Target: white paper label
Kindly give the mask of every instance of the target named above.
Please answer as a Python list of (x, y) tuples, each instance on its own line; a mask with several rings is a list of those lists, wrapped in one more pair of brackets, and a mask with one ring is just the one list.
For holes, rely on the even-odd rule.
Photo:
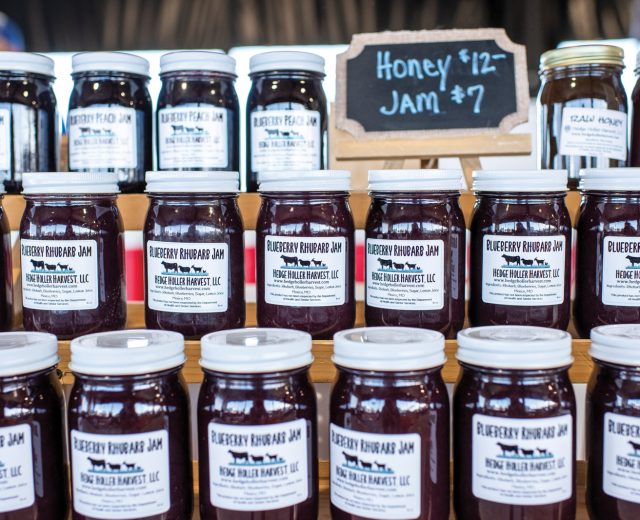
[(73, 109), (69, 111), (68, 126), (69, 165), (71, 170), (93, 169), (100, 168), (135, 168), (137, 164), (136, 109), (132, 108), (104, 105), (95, 105), (90, 107)]
[(605, 237), (603, 247), (602, 284), (602, 301), (605, 305), (626, 306), (636, 307), (640, 305), (640, 238), (618, 237)]
[(300, 110), (267, 110), (251, 112), (251, 140), (252, 168), (254, 172), (269, 171), (294, 170), (312, 170), (321, 168), (321, 120), (320, 113), (316, 111)]
[(562, 129), (560, 135), (560, 154), (595, 157), (603, 157), (625, 161), (627, 157), (627, 114), (615, 110), (574, 107), (564, 107), (562, 114)]
[(532, 236), (516, 237), (501, 235), (487, 235), (483, 238), (482, 281), (482, 298), (485, 303), (518, 306), (534, 306), (560, 304), (564, 301), (566, 240), (564, 236)]
[(29, 507), (35, 502), (33, 468), (32, 445), (31, 428), (29, 423), (15, 426), (0, 428), (0, 512), (11, 512)]
[(237, 426), (214, 423), (209, 423), (208, 429), (210, 485), (210, 497), (213, 506), (238, 511), (263, 511), (289, 507), (307, 500), (309, 496), (310, 488), (309, 464), (311, 435), (305, 420), (301, 419), (290, 422), (260, 426)]
[(72, 310), (95, 309), (99, 305), (98, 254), (98, 249), (96, 240), (39, 240), (21, 239), (22, 290), (24, 308), (47, 310)]
[(228, 305), (228, 271), (229, 267), (228, 248), (227, 243), (185, 243), (148, 241), (146, 254), (148, 304), (151, 309), (161, 311), (184, 313), (226, 312)]
[(603, 436), (603, 488), (605, 493), (613, 497), (635, 503), (640, 503), (640, 418), (621, 415), (609, 412), (604, 415)]
[(313, 307), (344, 305), (346, 297), (347, 246), (345, 237), (296, 238), (279, 236), (265, 236), (264, 250), (265, 300), (268, 304)]
[(138, 434), (116, 435), (90, 434), (71, 430), (71, 456), (74, 511), (83, 515), (105, 519), (121, 519), (142, 518), (167, 512), (170, 508), (170, 485), (168, 432), (164, 430)]
[(431, 310), (442, 309), (444, 305), (444, 242), (440, 240), (388, 240), (366, 239), (366, 303), (373, 307), (389, 309), (422, 310)]
[(183, 106), (158, 110), (159, 162), (161, 169), (184, 168), (224, 168), (228, 166), (227, 109), (203, 105), (201, 106)]
[(351, 514), (368, 518), (383, 519), (415, 519), (421, 515), (421, 476), (420, 469), (422, 461), (421, 440), (419, 434), (403, 434), (391, 435), (366, 433), (350, 430), (330, 424), (330, 481), (331, 503), (341, 510)]
[(11, 135), (11, 113), (9, 109), (5, 108), (0, 108), (0, 170), (5, 172), (5, 178), (10, 179), (12, 151), (11, 148), (12, 144)]
[(481, 499), (504, 504), (527, 505), (539, 505), (555, 503), (568, 499), (572, 496), (573, 446), (573, 423), (570, 415), (539, 419), (511, 419), (475, 414), (473, 418), (472, 443), (472, 488), (474, 496)]

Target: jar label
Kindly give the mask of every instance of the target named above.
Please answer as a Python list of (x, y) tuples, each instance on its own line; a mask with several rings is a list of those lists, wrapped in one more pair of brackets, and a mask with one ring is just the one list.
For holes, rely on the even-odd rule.
[(526, 236), (522, 237), (499, 235), (485, 235), (483, 239), (482, 277), (482, 298), (485, 303), (518, 306), (530, 306), (553, 305), (563, 303), (565, 295), (565, 269), (566, 241), (564, 235), (550, 236)]
[(11, 161), (12, 154), (11, 123), (11, 111), (7, 108), (0, 108), (0, 169), (4, 174), (4, 179), (11, 179), (11, 172), (12, 168)]
[(99, 302), (98, 250), (96, 240), (40, 240), (22, 239), (20, 244), (21, 252), (22, 284), (23, 307), (31, 309), (57, 311), (97, 309)]
[(541, 505), (555, 503), (569, 499), (573, 493), (573, 476), (574, 444), (572, 415), (567, 415), (538, 419), (512, 419), (475, 414), (473, 418), (472, 443), (472, 492), (478, 498), (504, 504), (525, 505)]
[(366, 304), (378, 308), (408, 310), (438, 310), (444, 308), (444, 242), (440, 240), (389, 240), (366, 239)]
[(296, 170), (312, 170), (321, 168), (321, 119), (319, 111), (299, 110), (265, 110), (252, 112), (250, 117), (251, 135), (252, 170), (256, 172), (267, 171)]
[(69, 111), (68, 120), (68, 128), (69, 166), (71, 170), (110, 168), (135, 168), (137, 164), (136, 110), (132, 108), (106, 105), (94, 105), (86, 108), (77, 108)]
[(604, 417), (603, 434), (603, 489), (606, 494), (616, 498), (635, 503), (640, 503), (640, 450), (640, 418), (628, 416), (607, 412)]
[(107, 519), (123, 519), (140, 518), (166, 513), (170, 507), (170, 485), (168, 432), (164, 430), (138, 434), (114, 435), (92, 434), (71, 430), (71, 454), (74, 512), (91, 517)]
[(147, 270), (147, 300), (150, 310), (184, 313), (198, 313), (225, 312), (228, 307), (228, 291), (229, 249), (227, 243), (205, 243), (148, 241), (146, 254)]
[(310, 481), (311, 433), (306, 420), (301, 419), (278, 424), (258, 426), (237, 426), (209, 422), (208, 429), (210, 491), (210, 501), (213, 506), (236, 511), (265, 511), (288, 507), (301, 503), (309, 498), (311, 486)]
[(572, 156), (604, 157), (623, 161), (627, 160), (627, 114), (616, 110), (579, 107), (565, 107), (562, 112), (562, 129), (560, 135), (560, 154)]
[(421, 515), (421, 465), (424, 461), (421, 452), (421, 437), (417, 434), (373, 434), (350, 430), (330, 424), (330, 481), (331, 503), (343, 511), (353, 515), (379, 519), (401, 519), (416, 518)]
[(193, 168), (224, 168), (228, 167), (227, 109), (205, 105), (195, 106), (183, 106), (164, 108), (158, 111), (158, 129), (159, 165), (160, 169)]
[(604, 305), (627, 306), (635, 307), (640, 306), (640, 238), (618, 237), (604, 237), (603, 251), (602, 280), (602, 301)]
[(32, 506), (35, 501), (32, 445), (31, 428), (28, 423), (14, 426), (0, 428), (0, 512), (8, 512), (18, 510)]
[(346, 298), (347, 243), (345, 237), (327, 237), (309, 238), (274, 236), (265, 236), (264, 255), (265, 301), (269, 304), (291, 306), (318, 307), (344, 305)]

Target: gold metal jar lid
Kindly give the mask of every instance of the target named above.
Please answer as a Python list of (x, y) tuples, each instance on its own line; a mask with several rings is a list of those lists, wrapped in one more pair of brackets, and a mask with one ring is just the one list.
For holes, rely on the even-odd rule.
[(622, 48), (609, 45), (580, 45), (550, 50), (543, 53), (540, 59), (540, 70), (545, 71), (553, 68), (580, 65), (610, 65), (624, 67), (624, 52)]

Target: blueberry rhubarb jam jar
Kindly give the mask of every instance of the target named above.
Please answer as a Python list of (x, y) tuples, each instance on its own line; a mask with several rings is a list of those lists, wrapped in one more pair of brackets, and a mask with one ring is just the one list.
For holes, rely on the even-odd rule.
[(213, 331), (243, 327), (245, 318), (243, 225), (237, 202), (239, 187), (238, 172), (167, 171), (163, 172), (147, 172), (147, 187), (150, 203), (144, 230), (145, 270), (145, 320), (147, 328), (174, 330), (188, 337), (198, 337)]
[(190, 451), (189, 395), (180, 370), (185, 361), (183, 336), (175, 332), (139, 330), (132, 330), (85, 335), (72, 341), (70, 368), (76, 378), (69, 397), (68, 421), (73, 507), (73, 520), (114, 520), (121, 519), (184, 520), (192, 517), (192, 467)]
[(372, 198), (366, 222), (365, 291), (365, 318), (367, 326), (405, 326), (427, 328), (439, 331), (452, 338), (463, 325), (465, 300), (464, 282), (465, 278), (466, 231), (463, 214), (458, 202), (461, 185), (461, 173), (457, 171), (415, 170), (381, 170), (369, 172), (369, 190)]
[(613, 520), (634, 520), (640, 517), (640, 490), (638, 483), (640, 476), (640, 355), (637, 347), (640, 342), (640, 324), (598, 326), (590, 332), (592, 341), (590, 353), (594, 361), (594, 368), (588, 385), (586, 402), (587, 478), (586, 504), (591, 518)]
[(27, 173), (24, 178), (26, 206), (20, 225), (20, 244), (22, 275), (23, 322), (25, 330), (50, 332), (61, 338), (68, 338), (92, 332), (106, 331), (123, 328), (126, 321), (126, 299), (124, 265), (124, 233), (122, 220), (116, 205), (117, 177), (111, 173)]
[(580, 189), (583, 195), (577, 224), (576, 271), (576, 289), (574, 305), (574, 315), (576, 327), (582, 337), (588, 337), (589, 331), (597, 326), (620, 323), (640, 323), (640, 168), (618, 168), (607, 170), (586, 169), (581, 172)]
[(309, 332), (316, 339), (330, 339), (335, 332), (353, 327), (355, 319), (354, 264), (354, 224), (348, 202), (350, 183), (350, 172), (322, 170), (298, 172), (272, 172), (261, 174), (260, 194), (262, 199), (256, 227), (257, 277), (257, 319), (259, 326), (295, 329)]
[(308, 369), (313, 360), (310, 335), (304, 332), (280, 329), (246, 329), (213, 333), (203, 337), (201, 363), (205, 375), (198, 401), (198, 433), (200, 469), (200, 512), (202, 520), (299, 520), (316, 519), (318, 514), (317, 412), (315, 392), (308, 375)]
[(335, 335), (333, 363), (338, 367), (338, 377), (331, 394), (330, 413), (330, 467), (331, 511), (333, 520), (397, 519), (440, 520), (449, 519), (449, 466), (450, 462), (449, 429), (450, 422), (448, 392), (441, 376), (441, 368), (445, 362), (443, 334), (435, 331), (400, 327), (373, 327), (343, 331)]
[(517, 518), (531, 520), (574, 520), (576, 511), (575, 483), (576, 427), (576, 408), (574, 392), (567, 372), (572, 362), (570, 335), (564, 331), (526, 326), (490, 326), (463, 330), (458, 335), (458, 359), (462, 369), (454, 391), (454, 504), (456, 516), (468, 520), (497, 520)]
[(570, 320), (571, 222), (565, 202), (567, 179), (566, 171), (474, 171), (473, 188), (477, 196), (471, 223), (470, 265), (471, 269), (469, 316), (472, 325), (526, 325), (566, 329)]
[(56, 371), (58, 361), (56, 337), (50, 334), (29, 332), (0, 333), (0, 459), (3, 463), (0, 469), (0, 517), (4, 520), (58, 520), (66, 518), (68, 506), (67, 471), (64, 453), (64, 422), (63, 418), (64, 400), (62, 389)]

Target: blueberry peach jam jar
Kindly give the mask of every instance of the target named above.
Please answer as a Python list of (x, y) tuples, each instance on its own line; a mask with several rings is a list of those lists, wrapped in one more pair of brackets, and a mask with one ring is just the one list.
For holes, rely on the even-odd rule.
[(569, 379), (568, 370), (573, 361), (571, 353), (571, 336), (566, 332), (547, 328), (523, 326), (491, 326), (466, 329), (459, 333), (457, 358), (461, 366), (461, 372), (454, 391), (454, 506), (457, 517), (467, 520), (505, 520), (514, 518), (532, 520), (574, 520), (576, 511), (575, 483), (576, 429), (576, 406), (573, 388)]
[(204, 51), (178, 51), (163, 55), (160, 59), (160, 75), (162, 83), (157, 105), (156, 126), (158, 170), (239, 170), (239, 104), (234, 85), (236, 77), (235, 60), (222, 52)]
[(147, 173), (147, 187), (150, 203), (144, 230), (145, 270), (145, 320), (147, 328), (172, 330), (192, 339), (214, 331), (243, 327), (245, 318), (243, 226), (237, 202), (239, 177), (237, 172), (184, 171), (165, 171)]
[(450, 431), (449, 399), (446, 387), (441, 376), (441, 369), (445, 362), (443, 334), (435, 331), (400, 327), (370, 327), (339, 332), (335, 337), (333, 361), (338, 369), (338, 377), (331, 394), (330, 413), (330, 467), (331, 513), (334, 520), (393, 519), (444, 520), (449, 519), (450, 457), (449, 435)]
[(574, 316), (576, 327), (582, 337), (588, 337), (590, 330), (596, 326), (620, 323), (640, 323), (640, 168), (618, 168), (606, 170), (587, 169), (581, 172), (580, 188), (582, 199), (577, 225), (576, 270), (576, 289), (574, 305)]
[(131, 330), (85, 335), (72, 341), (70, 369), (76, 379), (70, 393), (68, 409), (69, 450), (73, 504), (73, 520), (116, 520), (120, 519), (183, 520), (191, 518), (193, 506), (192, 471), (190, 448), (189, 395), (180, 370), (185, 361), (183, 336), (173, 331)]
[(117, 172), (121, 192), (143, 192), (145, 184), (144, 173), (152, 168), (152, 103), (147, 87), (149, 79), (149, 64), (144, 58), (131, 54), (116, 52), (90, 52), (77, 54), (72, 57), (72, 74), (74, 84), (69, 103), (69, 111), (67, 121), (69, 170), (77, 172)]
[(366, 249), (365, 318), (367, 326), (406, 326), (426, 328), (439, 331), (452, 338), (463, 325), (465, 300), (464, 282), (465, 278), (466, 231), (463, 214), (458, 201), (462, 183), (460, 171), (428, 170), (382, 170), (369, 172), (369, 190), (372, 198), (366, 222)]
[(597, 327), (591, 331), (591, 345), (590, 354), (594, 361), (593, 371), (587, 388), (586, 407), (587, 482), (586, 503), (591, 518), (613, 520), (634, 520), (640, 517), (640, 488), (638, 484), (640, 477), (640, 354), (638, 348), (640, 341), (640, 325), (624, 324)]
[(29, 173), (24, 175), (24, 189), (26, 204), (20, 227), (20, 244), (22, 275), (23, 323), (26, 330), (50, 332), (64, 339), (88, 333), (105, 331), (123, 328), (126, 321), (126, 301), (124, 259), (124, 233), (122, 220), (116, 205), (117, 177), (112, 173)]
[(472, 325), (526, 325), (566, 329), (570, 318), (571, 244), (571, 220), (565, 203), (567, 176), (565, 171), (484, 171), (474, 172), (473, 188), (476, 198), (471, 225), (470, 263), (471, 267), (469, 318)]
[(300, 520), (317, 519), (318, 511), (317, 413), (315, 392), (307, 372), (313, 360), (310, 335), (304, 332), (280, 329), (245, 329), (213, 333), (203, 337), (201, 365), (205, 373), (198, 401), (198, 428), (200, 484), (200, 515), (203, 520)]
[(0, 333), (0, 462), (0, 517), (4, 520), (59, 520), (67, 517), (68, 499), (64, 433), (64, 401), (63, 392), (56, 371), (58, 361), (56, 337), (50, 334), (29, 332)]

